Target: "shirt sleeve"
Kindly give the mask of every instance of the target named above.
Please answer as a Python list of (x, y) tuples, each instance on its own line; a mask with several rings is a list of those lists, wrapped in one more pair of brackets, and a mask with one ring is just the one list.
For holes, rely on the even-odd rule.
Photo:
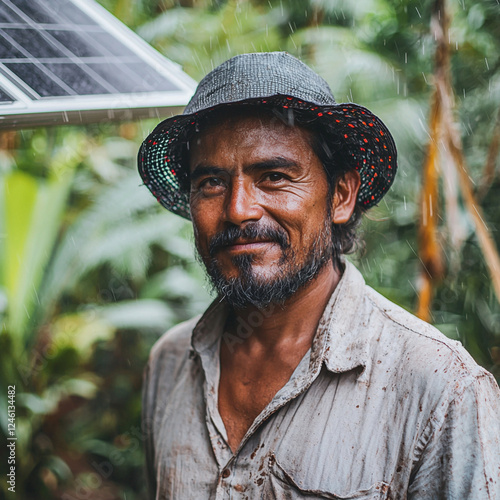
[(423, 447), (423, 451), (413, 470), (408, 491), (408, 500), (454, 499), (467, 500), (500, 500), (500, 391), (493, 377), (488, 372), (481, 372), (481, 375), (472, 378), (471, 382), (467, 385), (446, 404), (442, 403), (441, 417), (431, 421), (427, 434), (427, 441)]
[(154, 408), (151, 400), (150, 377), (150, 369), (151, 359), (144, 370), (142, 396), (142, 428), (145, 458), (145, 472), (147, 496), (148, 499), (154, 500), (156, 496), (156, 477), (154, 464), (153, 423), (154, 419), (153, 416)]

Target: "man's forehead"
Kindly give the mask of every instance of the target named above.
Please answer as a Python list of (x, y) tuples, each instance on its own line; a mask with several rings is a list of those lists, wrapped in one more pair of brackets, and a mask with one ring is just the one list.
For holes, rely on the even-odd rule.
[(215, 129), (228, 128), (233, 127), (241, 123), (251, 124), (252, 128), (275, 126), (279, 128), (284, 127), (295, 127), (304, 128), (297, 124), (295, 114), (293, 110), (281, 110), (277, 108), (255, 105), (233, 105), (229, 106), (222, 106), (213, 110), (205, 115), (198, 123), (195, 132), (195, 137)]
[(197, 127), (197, 132), (191, 136), (188, 147), (189, 153), (190, 165), (193, 169), (193, 160), (201, 155), (217, 152), (218, 147), (249, 148), (253, 150), (262, 150), (266, 148), (279, 147), (288, 143), (291, 155), (299, 144), (304, 148), (313, 150), (312, 145), (312, 132), (299, 125), (295, 121), (272, 109), (254, 106), (244, 110), (231, 106), (230, 109), (217, 110), (213, 120), (210, 117)]

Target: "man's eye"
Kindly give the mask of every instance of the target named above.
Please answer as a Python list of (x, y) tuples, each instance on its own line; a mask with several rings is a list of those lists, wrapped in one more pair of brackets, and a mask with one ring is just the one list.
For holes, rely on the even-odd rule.
[(216, 188), (223, 185), (223, 181), (221, 178), (215, 177), (204, 178), (200, 183), (199, 186), (201, 189), (205, 189)]
[(221, 179), (217, 178), (210, 178), (205, 181), (206, 185), (207, 184), (214, 187), (217, 186), (221, 185), (222, 183)]
[(276, 182), (280, 181), (284, 179), (284, 175), (280, 173), (273, 172), (271, 173), (266, 174), (265, 178), (270, 181), (272, 182)]

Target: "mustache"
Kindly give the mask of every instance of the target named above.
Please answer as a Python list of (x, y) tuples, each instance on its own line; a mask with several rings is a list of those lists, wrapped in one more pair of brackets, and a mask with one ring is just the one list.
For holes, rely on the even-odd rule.
[(273, 242), (278, 244), (282, 250), (286, 250), (289, 246), (288, 236), (285, 230), (279, 227), (273, 227), (267, 226), (257, 223), (250, 223), (241, 229), (239, 226), (230, 226), (215, 235), (209, 242), (209, 253), (212, 258), (217, 251), (226, 246), (233, 245), (238, 239), (247, 240), (264, 240)]

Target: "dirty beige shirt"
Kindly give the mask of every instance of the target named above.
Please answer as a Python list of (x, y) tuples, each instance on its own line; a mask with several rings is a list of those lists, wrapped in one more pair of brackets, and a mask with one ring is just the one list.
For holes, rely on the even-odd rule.
[(361, 274), (348, 262), (343, 276), (324, 312), (312, 348), (301, 361), (291, 378), (254, 422), (234, 455), (228, 446), (226, 432), (217, 408), (220, 341), (236, 341), (223, 333), (227, 310), (224, 304), (213, 304), (203, 316), (177, 326), (165, 334), (153, 348), (146, 372), (143, 396), (143, 422), (146, 439), (147, 473), (152, 498), (161, 499), (322, 499), (500, 499), (499, 389), (491, 375), (477, 365), (461, 346), (384, 298), (365, 284)]

